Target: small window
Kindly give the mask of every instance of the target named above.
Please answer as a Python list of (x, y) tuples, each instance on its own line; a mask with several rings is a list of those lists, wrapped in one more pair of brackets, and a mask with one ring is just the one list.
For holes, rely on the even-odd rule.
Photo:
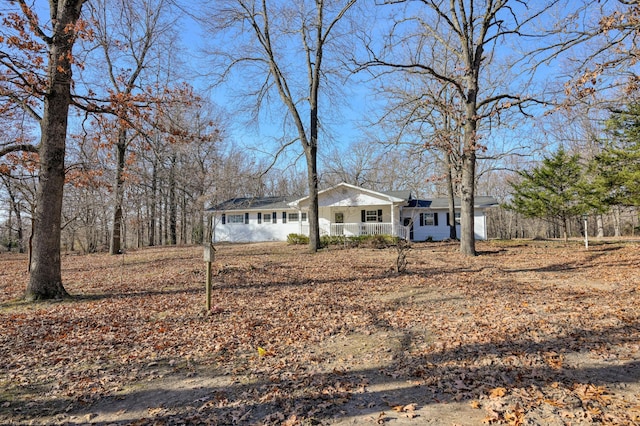
[(288, 221), (291, 222), (298, 222), (299, 220), (299, 214), (297, 213), (288, 213)]
[(423, 226), (435, 226), (434, 213), (423, 213)]
[(375, 210), (367, 210), (365, 216), (365, 222), (378, 222), (378, 212)]
[[(460, 225), (460, 212), (456, 212), (454, 216), (454, 220), (456, 225)], [(450, 215), (451, 214), (447, 213), (447, 224), (449, 224)]]
[(264, 223), (271, 223), (272, 219), (271, 218), (271, 213), (264, 213), (263, 216)]
[(301, 215), (301, 220), (302, 222), (306, 222), (307, 220), (307, 214), (306, 212), (302, 212)]
[(227, 222), (230, 223), (244, 223), (244, 215), (242, 214), (231, 214), (227, 216)]

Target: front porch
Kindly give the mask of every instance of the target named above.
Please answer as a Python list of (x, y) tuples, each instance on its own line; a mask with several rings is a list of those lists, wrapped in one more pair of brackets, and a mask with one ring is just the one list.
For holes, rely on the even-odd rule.
[[(378, 235), (386, 235), (393, 236), (408, 240), (410, 234), (409, 227), (402, 226), (387, 222), (359, 223), (324, 223), (320, 222), (320, 236), (339, 236), (352, 237)], [(301, 228), (301, 233), (308, 236), (310, 231), (307, 223)]]

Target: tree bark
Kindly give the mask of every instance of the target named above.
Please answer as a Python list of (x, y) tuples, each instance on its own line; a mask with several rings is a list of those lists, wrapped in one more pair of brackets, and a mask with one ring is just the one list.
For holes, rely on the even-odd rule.
[(315, 252), (321, 247), (320, 243), (319, 220), (318, 187), (317, 156), (317, 146), (312, 145), (307, 147), (305, 151), (307, 163), (307, 169), (309, 192), (309, 219), (309, 252)]
[(599, 213), (596, 217), (597, 229), (596, 238), (600, 238), (604, 237), (604, 227), (603, 216)]
[(175, 175), (176, 163), (176, 155), (177, 154), (173, 153), (170, 159), (169, 182), (169, 239), (170, 237), (169, 245), (177, 245), (177, 208), (176, 185)]
[(34, 220), (33, 241), (30, 279), (26, 289), (25, 299), (30, 301), (46, 299), (64, 298), (69, 296), (62, 283), (60, 250), (62, 205), (65, 175), (65, 157), (68, 114), (71, 98), (72, 70), (71, 63), (73, 46), (75, 39), (74, 27), (79, 18), (84, 0), (68, 0), (62, 3), (50, 0), (51, 19), (54, 23), (53, 36), (48, 47), (48, 67), (47, 72), (49, 80), (48, 88), (44, 96), (43, 114), (40, 126), (41, 133), (39, 183), (36, 194), (36, 208)]
[(453, 240), (457, 240), (457, 233), (455, 217), (455, 194), (453, 172), (454, 163), (451, 160), (451, 156), (449, 153), (445, 153), (447, 172), (448, 209), (449, 213), (448, 218), (449, 234), (449, 238)]
[(470, 150), (463, 155), (461, 189), (461, 209), (460, 222), (461, 228), (460, 245), (460, 249), (463, 254), (474, 256), (476, 255), (475, 242), (474, 215), (475, 170), (476, 163), (475, 158), (475, 150)]
[[(474, 217), (475, 179), (476, 166), (477, 108), (476, 102), (477, 92), (477, 85), (478, 79), (477, 74), (473, 74), (470, 78), (472, 87), (468, 92), (466, 102), (466, 122), (464, 126), (464, 135), (463, 150), (461, 158), (461, 163), (462, 171), (460, 191), (461, 205), (461, 215), (460, 223), (461, 227), (460, 246), (460, 250), (464, 255), (476, 256), (475, 241)], [(478, 72), (479, 67), (473, 71)], [(479, 54), (482, 55), (481, 48)]]
[(121, 239), (122, 225), (122, 219), (123, 213), (122, 208), (124, 197), (124, 171), (126, 158), (127, 138), (127, 130), (122, 128), (118, 132), (118, 141), (116, 145), (116, 152), (117, 160), (115, 198), (114, 204), (113, 225), (110, 248), (110, 255), (122, 254), (122, 243)]
[(157, 160), (154, 159), (152, 167), (151, 195), (150, 206), (149, 229), (149, 246), (155, 246), (157, 211), (157, 192), (158, 194), (157, 183), (158, 178), (157, 175)]
[[(5, 184), (9, 198), (10, 206), (10, 212), (13, 211), (15, 215), (16, 219), (16, 227), (17, 241), (18, 249), (19, 253), (24, 253), (24, 233), (23, 228), (22, 217), (19, 204), (17, 200), (14, 192), (11, 185), (10, 181), (10, 177), (8, 177)], [(11, 241), (11, 236), (12, 226), (9, 226), (9, 241)]]

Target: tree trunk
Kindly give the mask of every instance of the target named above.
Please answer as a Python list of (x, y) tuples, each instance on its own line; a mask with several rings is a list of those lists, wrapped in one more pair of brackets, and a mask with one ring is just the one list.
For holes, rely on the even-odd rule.
[(620, 237), (621, 235), (621, 210), (619, 206), (614, 206), (613, 209), (614, 234), (614, 237)]
[(471, 256), (476, 256), (475, 241), (474, 218), (475, 177), (476, 161), (476, 138), (477, 122), (475, 118), (477, 111), (475, 103), (475, 91), (471, 91), (468, 97), (466, 108), (466, 122), (464, 128), (464, 136), (463, 151), (461, 157), (461, 181), (460, 190), (461, 206), (460, 223), (461, 227), (460, 244), (460, 249), (463, 254)]
[(152, 169), (151, 195), (150, 206), (149, 231), (149, 246), (154, 246), (155, 244), (156, 229), (157, 193), (157, 161), (154, 159)]
[(112, 255), (121, 254), (122, 252), (121, 234), (122, 230), (122, 208), (124, 197), (124, 174), (126, 151), (127, 143), (126, 145), (127, 133), (125, 129), (120, 129), (118, 132), (118, 141), (116, 145), (116, 154), (117, 158), (116, 175), (115, 200), (113, 218), (113, 227), (111, 236), (110, 253)]
[(305, 152), (307, 159), (307, 167), (309, 194), (309, 209), (308, 213), (309, 227), (309, 252), (317, 252), (321, 246), (320, 242), (319, 221), (318, 188), (317, 157), (317, 147), (312, 145), (305, 150)]
[(460, 226), (461, 224), (460, 249), (463, 254), (471, 256), (476, 256), (475, 241), (474, 218), (474, 203), (475, 181), (475, 149), (469, 149), (462, 157), (461, 201)]
[(169, 220), (170, 242), (171, 245), (177, 245), (177, 209), (176, 186), (175, 176), (176, 160), (176, 156), (174, 153), (170, 159), (169, 184)]
[(41, 133), (39, 183), (36, 193), (36, 208), (34, 220), (33, 241), (30, 279), (26, 289), (25, 299), (29, 301), (47, 299), (64, 298), (69, 296), (62, 283), (60, 250), (62, 205), (65, 175), (65, 161), (66, 139), (69, 107), (71, 100), (72, 66), (71, 68), (72, 50), (75, 39), (74, 28), (81, 12), (83, 0), (68, 0), (63, 3), (51, 2), (51, 18), (54, 23), (53, 36), (49, 45), (48, 58), (48, 88), (44, 96), (43, 114), (40, 127)]
[[(316, 63), (314, 71), (314, 75), (311, 81), (310, 102), (310, 140), (302, 139), (306, 156), (309, 192), (309, 252), (317, 252), (321, 247), (319, 224), (319, 206), (318, 193), (319, 181), (317, 169), (318, 127), (318, 106), (319, 70), (321, 59), (321, 48), (316, 54)], [(301, 135), (304, 136), (303, 131)]]
[(451, 154), (445, 153), (446, 160), (447, 174), (448, 208), (449, 213), (448, 218), (449, 234), (449, 238), (453, 240), (457, 240), (457, 232), (455, 218), (455, 194), (453, 173), (453, 169), (454, 165), (450, 155)]
[(596, 217), (597, 230), (596, 237), (600, 238), (604, 237), (604, 227), (603, 216), (599, 213)]
[[(16, 219), (16, 224), (17, 244), (19, 253), (24, 253), (24, 234), (23, 229), (22, 218), (19, 203), (17, 202), (15, 194), (11, 186), (9, 179), (5, 182), (6, 186), (10, 204), (10, 214), (12, 210), (15, 215)], [(11, 241), (11, 235), (12, 227), (10, 224), (9, 229), (9, 241)]]

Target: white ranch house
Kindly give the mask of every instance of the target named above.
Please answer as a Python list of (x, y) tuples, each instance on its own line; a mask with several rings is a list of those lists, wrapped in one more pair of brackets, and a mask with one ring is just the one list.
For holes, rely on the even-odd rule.
[[(388, 235), (396, 236), (414, 241), (424, 241), (430, 238), (436, 241), (449, 238), (448, 217), (448, 204), (446, 199), (419, 200), (412, 197), (409, 191), (399, 191), (387, 192), (370, 190), (344, 183), (319, 192), (319, 216), (320, 234), (333, 236)], [(293, 233), (308, 235), (308, 197), (293, 199), (285, 197), (258, 197), (254, 198), (234, 198), (206, 210), (214, 217), (213, 242), (243, 242), (286, 241), (288, 235)], [(486, 209), (499, 205), (493, 197), (476, 197), (474, 228), (476, 239), (483, 240), (487, 238), (486, 229)], [(459, 206), (456, 199), (456, 217), (459, 217)], [(458, 236), (460, 231), (458, 224)]]

